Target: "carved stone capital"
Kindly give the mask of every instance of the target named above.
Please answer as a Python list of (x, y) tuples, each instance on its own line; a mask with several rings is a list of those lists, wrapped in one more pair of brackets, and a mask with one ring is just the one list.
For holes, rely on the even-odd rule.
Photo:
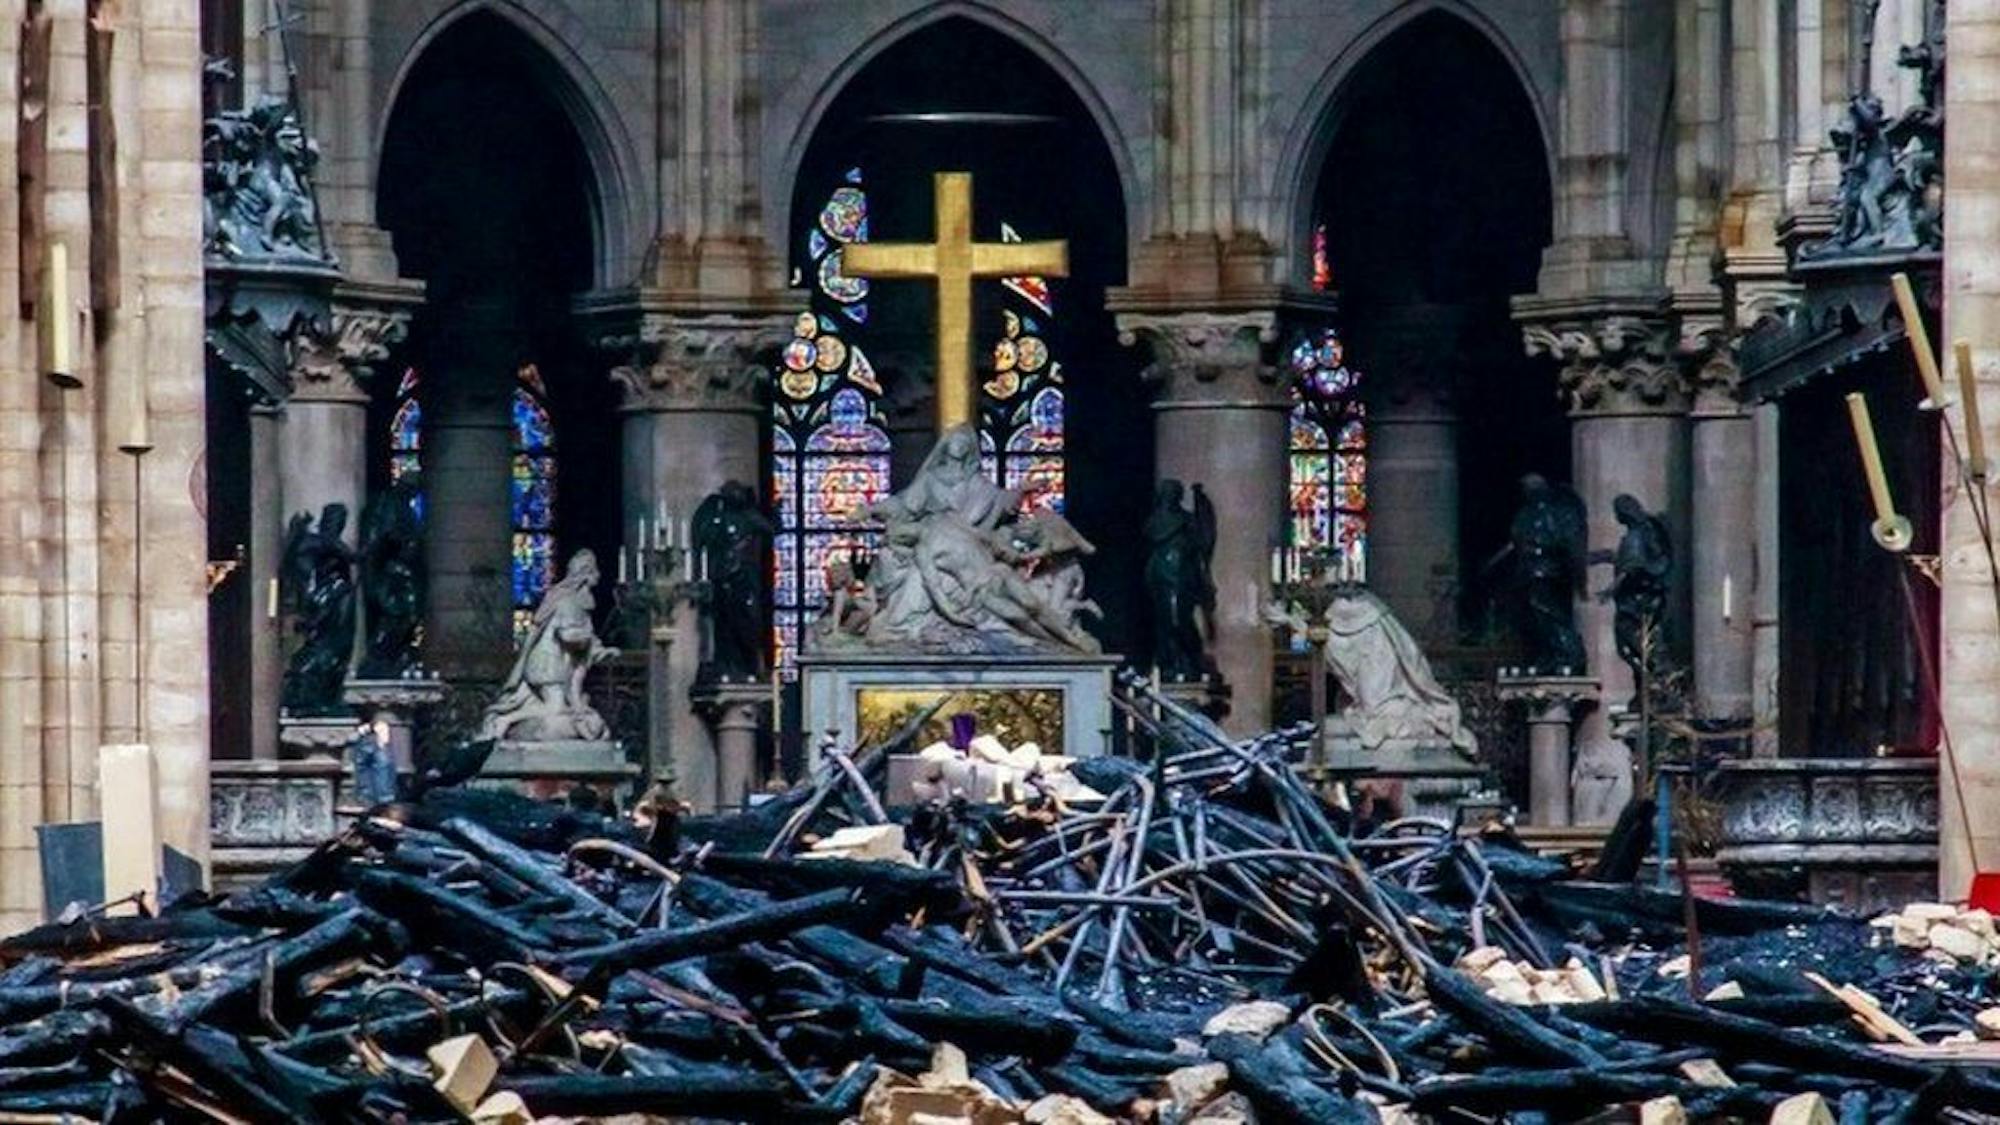
[(366, 385), (376, 366), (387, 358), (392, 348), (406, 337), (411, 314), (402, 309), (336, 304), (326, 317), (303, 322), (287, 344), (293, 400), (367, 402)]
[(623, 410), (642, 412), (704, 411), (743, 412), (757, 410), (778, 353), (789, 337), (792, 316), (716, 314), (688, 315), (649, 312), (641, 315), (636, 325), (601, 334), (597, 343), (616, 358), (610, 376), (623, 392)]
[(1739, 415), (1744, 410), (1740, 395), (1741, 373), (1737, 349), (1740, 337), (1717, 319), (1683, 323), (1675, 353), (1693, 397), (1693, 413), (1699, 416)]
[(1119, 313), (1117, 319), (1121, 345), (1145, 346), (1151, 355), (1140, 377), (1153, 386), (1163, 402), (1180, 405), (1203, 404), (1267, 407), (1284, 405), (1286, 400), (1279, 373), (1269, 354), (1279, 335), (1275, 310), (1245, 312)]
[(1550, 357), (1560, 364), (1559, 383), (1574, 415), (1658, 414), (1684, 413), (1689, 406), (1690, 390), (1673, 353), (1673, 343), (1665, 317), (1612, 313), (1527, 321), (1521, 326), (1528, 355)]

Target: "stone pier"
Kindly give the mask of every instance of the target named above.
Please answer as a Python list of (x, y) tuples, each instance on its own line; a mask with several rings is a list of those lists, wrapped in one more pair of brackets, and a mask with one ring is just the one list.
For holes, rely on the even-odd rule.
[(1233, 733), (1249, 734), (1269, 728), (1273, 669), (1273, 639), (1262, 612), (1269, 599), (1269, 551), (1281, 543), (1287, 424), (1290, 401), (1265, 353), (1277, 336), (1274, 312), (1228, 313), (1193, 312), (1162, 314), (1129, 312), (1118, 315), (1122, 341), (1148, 345), (1152, 357), (1143, 375), (1155, 386), (1156, 477), (1201, 484), (1210, 494), (1220, 518), (1220, 536), (1211, 565), (1217, 593), (1212, 655), (1231, 690), (1232, 706), (1222, 725)]
[[(1971, 345), (1988, 451), (2000, 451), (2000, 163), (1994, 160), (1993, 138), (2000, 137), (2000, 0), (1953, 0), (1946, 9), (1949, 64), (1946, 68), (1945, 115), (1949, 123), (1944, 158), (1945, 226), (1943, 339), (1937, 343), (1948, 359), (1952, 341), (1962, 339)], [(1956, 755), (1957, 784), (1952, 783), (1950, 759), (1942, 762), (1939, 894), (1948, 900), (1965, 896), (1975, 870), (2000, 871), (2000, 685), (2000, 621), (1996, 621), (1987, 557), (1970, 509), (1961, 496), (1949, 495), (1942, 514), (1943, 587), (1941, 605), (1943, 717)]]

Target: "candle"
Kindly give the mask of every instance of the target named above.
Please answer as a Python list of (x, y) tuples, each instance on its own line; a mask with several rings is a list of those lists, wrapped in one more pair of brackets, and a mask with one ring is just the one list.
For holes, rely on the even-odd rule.
[(274, 620), (278, 617), (279, 607), (279, 594), (280, 590), (279, 581), (275, 576), (268, 580), (267, 595), (267, 618)]
[(665, 498), (659, 498), (657, 506), (657, 521), (659, 525), (667, 526), (671, 529), (672, 521), (670, 512)]
[(656, 519), (653, 528), (652, 548), (659, 550), (668, 546), (667, 531), (664, 520)]
[(771, 691), (772, 725), (774, 740), (783, 732), (783, 689), (782, 678), (778, 670), (773, 669), (771, 676)]
[(1984, 480), (1987, 475), (1987, 459), (1985, 453), (1985, 442), (1978, 398), (1976, 379), (1969, 341), (1959, 339), (1954, 341), (1954, 352), (1964, 411), (1963, 418), (1966, 434), (1966, 470), (1974, 480)]
[(644, 583), (647, 579), (647, 554), (643, 547), (643, 540), (641, 547), (634, 552), (634, 576), (636, 581)]
[(1860, 452), (1877, 523), (1885, 526), (1895, 521), (1896, 517), (1865, 395), (1853, 391), (1846, 396), (1856, 441)]
[(1897, 271), (1891, 278), (1895, 298), (1905, 324), (1906, 334), (1917, 364), (1927, 397), (1926, 407), (1939, 410), (1947, 401), (1937, 364), (1913, 290), (1907, 274)]
[(648, 544), (647, 531), (647, 518), (642, 514), (638, 520), (636, 534), (636, 551), (642, 555)]
[(70, 298), (67, 247), (58, 241), (48, 245), (43, 270), (43, 307), (40, 311), (40, 362), (43, 374), (56, 385), (67, 388), (81, 386), (74, 370), (74, 311)]
[(1733, 581), (1731, 575), (1725, 574), (1723, 578), (1721, 602), (1721, 616), (1726, 623), (1732, 620), (1733, 598)]
[(1270, 578), (1273, 585), (1281, 584), (1283, 580), (1281, 549), (1275, 547), (1271, 550), (1270, 559)]
[(617, 582), (621, 585), (627, 584), (628, 578), (628, 548), (621, 545), (618, 552)]

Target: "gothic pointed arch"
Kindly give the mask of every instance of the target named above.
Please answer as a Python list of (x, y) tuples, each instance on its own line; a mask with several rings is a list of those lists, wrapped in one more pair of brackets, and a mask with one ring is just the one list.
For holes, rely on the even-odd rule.
[[(1128, 361), (1117, 348), (1103, 293), (1123, 280), (1127, 214), (1115, 157), (1094, 115), (1066, 76), (1027, 45), (985, 19), (952, 15), (928, 19), (873, 53), (826, 102), (796, 160), (788, 243), (794, 283), (812, 294), (774, 375), (767, 478), (779, 527), (774, 553), (775, 644), (782, 664), (796, 650), (836, 576), (867, 562), (875, 534), (862, 517), (868, 501), (908, 476), (932, 441), (934, 299), (929, 285), (853, 278), (842, 270), (846, 246), (867, 240), (922, 241), (932, 237), (933, 174), (946, 170), (973, 173), (973, 236), (980, 241), (1061, 238), (1070, 242), (1069, 278), (1019, 277), (980, 283), (974, 294), (980, 436), (987, 469), (998, 483), (1021, 491), (1024, 505), (1062, 511), (1116, 558), (1143, 517), (1144, 491), (1113, 488), (1111, 481), (1146, 479), (1151, 449), (1130, 435), (1150, 432), (1133, 380), (1116, 375)], [(1137, 574), (1136, 559), (1128, 566), (1103, 565), (1107, 575)], [(1121, 597), (1106, 594), (1107, 619), (1123, 609)]]
[[(442, 43), (448, 51), (454, 39), (468, 28), (506, 46), (507, 53), (527, 64), (522, 75), (561, 110), (578, 139), (589, 172), (591, 220), (591, 278), (597, 288), (629, 284), (653, 234), (648, 199), (651, 177), (647, 175), (620, 107), (636, 103), (644, 89), (623, 79), (622, 68), (598, 43), (589, 25), (556, 0), (409, 0), (424, 18), (410, 20), (416, 27), (390, 77), (370, 151), (387, 163), (391, 130), (413, 81)], [(385, 169), (379, 166), (373, 182), (380, 184)]]

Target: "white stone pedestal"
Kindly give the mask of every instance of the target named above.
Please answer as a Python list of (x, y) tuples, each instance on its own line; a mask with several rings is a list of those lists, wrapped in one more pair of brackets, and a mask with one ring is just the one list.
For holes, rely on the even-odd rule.
[(358, 718), (342, 715), (298, 717), (286, 715), (279, 719), (279, 741), (282, 759), (292, 761), (341, 761), (357, 730)]
[(604, 796), (620, 799), (631, 796), (629, 791), (644, 770), (628, 760), (622, 744), (614, 741), (572, 741), (521, 742), (502, 740), (479, 773), (477, 785), (511, 788), (540, 799), (562, 799), (575, 785), (588, 785)]
[(1504, 669), (1495, 679), (1499, 699), (1524, 705), (1529, 731), (1529, 823), (1538, 826), (1566, 826), (1572, 822), (1571, 778), (1574, 723), (1581, 708), (1597, 703), (1602, 691), (1598, 680), (1590, 677), (1521, 674)]

